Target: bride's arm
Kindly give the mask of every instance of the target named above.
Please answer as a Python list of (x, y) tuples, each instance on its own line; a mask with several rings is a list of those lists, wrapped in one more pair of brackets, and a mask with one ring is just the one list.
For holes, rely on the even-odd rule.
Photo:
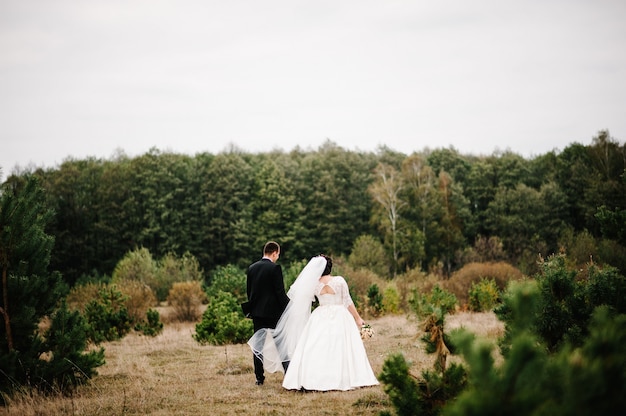
[(348, 306), (348, 310), (352, 315), (354, 318), (356, 323), (359, 328), (365, 324), (365, 322), (360, 316), (353, 303)]
[(356, 323), (359, 328), (366, 323), (360, 316), (353, 302), (349, 293), (349, 289), (347, 283), (343, 277), (341, 277), (341, 285), (342, 297), (344, 300), (344, 304), (353, 317)]

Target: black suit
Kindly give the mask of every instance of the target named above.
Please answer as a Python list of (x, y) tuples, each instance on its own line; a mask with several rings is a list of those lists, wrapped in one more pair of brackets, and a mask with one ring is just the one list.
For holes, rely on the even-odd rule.
[[(247, 293), (249, 304), (250, 315), (253, 321), (255, 332), (262, 328), (275, 328), (278, 321), (289, 301), (289, 299), (285, 291), (282, 270), (281, 266), (266, 258), (264, 258), (249, 266), (247, 273)], [(263, 382), (264, 378), (263, 363), (255, 354), (254, 359), (254, 365), (257, 382)]]

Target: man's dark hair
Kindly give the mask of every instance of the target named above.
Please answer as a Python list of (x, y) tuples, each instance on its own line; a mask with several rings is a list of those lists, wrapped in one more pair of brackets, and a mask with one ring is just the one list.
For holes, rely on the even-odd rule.
[(280, 248), (279, 244), (273, 241), (268, 241), (265, 245), (263, 249), (263, 254), (266, 255), (271, 254), (280, 250)]

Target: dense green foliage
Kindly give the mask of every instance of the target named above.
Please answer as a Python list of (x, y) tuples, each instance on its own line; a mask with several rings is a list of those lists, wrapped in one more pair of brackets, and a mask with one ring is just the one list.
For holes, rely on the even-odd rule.
[[(209, 273), (218, 266), (235, 265), (243, 268), (256, 257), (266, 239), (278, 240), (283, 246), (281, 261), (286, 265), (322, 252), (351, 259), (356, 267), (367, 267), (386, 278), (413, 268), (449, 275), (469, 261), (505, 260), (528, 274), (537, 272), (537, 254), (547, 256), (565, 248), (571, 262), (580, 266), (592, 259), (599, 264), (612, 264), (623, 273), (626, 269), (626, 226), (623, 218), (626, 207), (625, 147), (602, 130), (590, 145), (572, 144), (558, 153), (551, 152), (528, 159), (507, 151), (487, 156), (464, 155), (453, 149), (437, 149), (406, 155), (382, 147), (376, 153), (348, 151), (329, 141), (316, 150), (251, 154), (234, 148), (219, 154), (181, 155), (153, 150), (132, 159), (121, 154), (113, 159), (68, 159), (58, 166), (10, 176), (8, 182), (19, 181), (26, 175), (38, 176), (46, 192), (47, 206), (57, 212), (45, 231), (55, 239), (50, 268), (60, 271), (70, 286), (85, 276), (110, 276), (121, 258), (141, 246), (157, 258), (188, 253), (198, 261), (198, 269)], [(499, 241), (498, 252), (484, 252), (483, 242)], [(158, 299), (165, 298), (167, 290), (158, 290)], [(477, 258), (483, 253), (494, 258)]]
[[(586, 275), (578, 278), (566, 265), (566, 258), (560, 254), (542, 263), (542, 271), (532, 279), (511, 282), (503, 295), (502, 305), (497, 308), (497, 314), (505, 323), (505, 335), (499, 340), (502, 356), (501, 363), (496, 362), (493, 342), (479, 338), (463, 329), (453, 331), (445, 343), (462, 353), (466, 367), (442, 367), (438, 358), (434, 371), (422, 371), (422, 378), (412, 379), (409, 366), (401, 355), (392, 355), (385, 360), (381, 380), (398, 415), (430, 414), (461, 415), (509, 414), (514, 415), (566, 415), (623, 414), (626, 408), (626, 314), (624, 308), (625, 278), (610, 267), (603, 269), (591, 264)], [(426, 321), (426, 335), (422, 339), (430, 344), (434, 340), (432, 328), (438, 328), (437, 334), (442, 340), (443, 320), (441, 316), (430, 315)], [(438, 348), (428, 345), (428, 350), (441, 355), (442, 343)], [(429, 384), (436, 388), (425, 389)]]
[(206, 289), (208, 300), (207, 308), (202, 316), (201, 322), (196, 325), (196, 332), (192, 337), (201, 344), (214, 344), (245, 343), (253, 333), (253, 325), (251, 320), (244, 317), (240, 304), (247, 299), (246, 288), (246, 275), (244, 271), (233, 265), (229, 265), (225, 267), (219, 267), (210, 275), (210, 283)]
[(9, 392), (27, 385), (45, 391), (69, 392), (78, 384), (83, 383), (95, 374), (95, 368), (104, 364), (104, 352), (100, 350), (86, 351), (88, 326), (79, 312), (70, 312), (61, 300), (67, 290), (59, 274), (47, 272), (54, 238), (45, 232), (45, 227), (53, 213), (46, 207), (43, 191), (34, 177), (26, 177), (24, 181), (5, 182), (0, 190), (0, 269), (2, 276), (0, 314), (0, 391)]
[(134, 329), (140, 332), (145, 335), (150, 336), (155, 336), (161, 333), (163, 329), (163, 322), (161, 321), (159, 312), (153, 309), (148, 309), (146, 313), (146, 317), (145, 321), (141, 321), (138, 323), (136, 323)]
[[(492, 354), (492, 345), (479, 340), (467, 334), (458, 337), (457, 342), (469, 367), (469, 387), (445, 408), (443, 415), (474, 415), (495, 414), (528, 415), (569, 415), (622, 414), (626, 409), (626, 350), (623, 345), (626, 340), (626, 314), (617, 314), (609, 306), (598, 306), (593, 312), (588, 323), (588, 335), (578, 346), (566, 341), (562, 347), (551, 354), (529, 327), (515, 333), (511, 340), (509, 351), (502, 365), (496, 366)], [(519, 298), (515, 305), (521, 306), (523, 302)], [(517, 309), (515, 316), (522, 316)], [(520, 293), (523, 299), (528, 293)]]
[(123, 337), (130, 331), (133, 326), (133, 322), (125, 305), (125, 296), (118, 290), (116, 286), (113, 285), (102, 288), (99, 292), (97, 298), (89, 302), (85, 308), (84, 314), (89, 326), (89, 339), (96, 343), (117, 340)]
[(236, 343), (246, 343), (253, 333), (253, 325), (252, 320), (245, 318), (241, 309), (240, 303), (235, 296), (228, 292), (218, 291), (214, 296), (210, 298), (207, 308), (203, 314), (201, 322), (196, 325), (196, 332), (192, 337), (201, 344), (211, 344), (218, 345)]
[[(504, 354), (509, 351), (508, 343), (519, 330), (517, 322), (522, 322), (522, 330), (532, 324), (533, 331), (550, 352), (558, 351), (566, 342), (578, 348), (589, 335), (589, 326), (592, 314), (595, 308), (602, 305), (606, 306), (616, 313), (626, 314), (626, 278), (611, 267), (600, 268), (595, 265), (589, 265), (584, 275), (577, 277), (577, 272), (567, 269), (565, 256), (558, 255), (550, 258), (542, 264), (542, 272), (537, 274), (534, 280), (511, 286), (509, 291), (504, 294), (502, 304), (495, 309), (496, 314), (506, 325), (507, 331), (500, 345)], [(524, 316), (515, 316), (516, 312)]]
[(494, 279), (483, 279), (478, 282), (472, 284), (468, 292), (469, 300), (469, 308), (473, 311), (491, 311), (497, 303), (500, 297), (498, 289)]
[(103, 348), (85, 352), (88, 344), (88, 325), (79, 312), (69, 310), (63, 301), (60, 307), (55, 310), (51, 318), (51, 326), (42, 334), (41, 343), (37, 345), (39, 354), (45, 354), (46, 360), (42, 360), (42, 355), (37, 356), (38, 360), (28, 365), (28, 378), (33, 385), (43, 391), (55, 391), (66, 392), (70, 391), (76, 386), (85, 382), (96, 374), (95, 369), (105, 363)]
[(457, 299), (455, 295), (444, 289), (443, 289), (437, 284), (431, 289), (430, 293), (425, 293), (423, 294), (416, 290), (414, 290), (413, 295), (409, 302), (414, 313), (419, 317), (426, 317), (434, 314), (442, 317), (453, 310), (457, 304)]

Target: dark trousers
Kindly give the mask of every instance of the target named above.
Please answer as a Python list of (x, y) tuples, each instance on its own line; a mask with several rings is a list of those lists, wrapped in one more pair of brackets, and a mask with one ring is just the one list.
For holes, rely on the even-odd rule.
[[(253, 317), (252, 320), (253, 320), (254, 332), (258, 331), (260, 329), (265, 328), (269, 328), (273, 329), (275, 328), (279, 318), (267, 318)], [(253, 354), (254, 371), (257, 382), (263, 382), (265, 378), (262, 357), (263, 356), (259, 357), (255, 354)], [(285, 369), (285, 365), (283, 362), (283, 366)]]

